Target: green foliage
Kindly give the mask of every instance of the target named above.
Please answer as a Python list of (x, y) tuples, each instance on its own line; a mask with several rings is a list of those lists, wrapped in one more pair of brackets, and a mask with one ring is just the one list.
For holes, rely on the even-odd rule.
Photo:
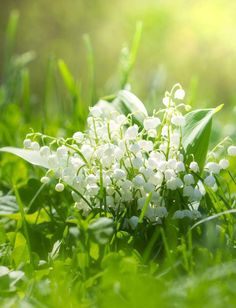
[(214, 109), (202, 109), (193, 111), (189, 113), (185, 116), (186, 120), (186, 124), (183, 128), (183, 146), (187, 156), (190, 163), (193, 158), (198, 163), (201, 170), (203, 168), (206, 158), (210, 141), (211, 130), (212, 124), (212, 119), (213, 115), (222, 109), (223, 105), (222, 105)]
[[(230, 163), (233, 171), (229, 174), (226, 170), (218, 179), (219, 193), (209, 190), (205, 196), (207, 207), (202, 209), (203, 219), (195, 223), (186, 218), (180, 221), (166, 219), (162, 225), (148, 226), (145, 221), (144, 216), (151, 194), (148, 197), (139, 217), (138, 226), (134, 231), (131, 227), (128, 232), (120, 229), (125, 217), (120, 217), (115, 223), (108, 217), (100, 217), (100, 212), (95, 211), (86, 218), (73, 206), (69, 189), (59, 195), (55, 192), (52, 185), (44, 186), (37, 179), (43, 174), (39, 168), (30, 167), (20, 160), (11, 155), (1, 153), (0, 158), (0, 235), (0, 302), (2, 307), (158, 307), (199, 307), (203, 305), (210, 307), (234, 307), (236, 281), (235, 262), (236, 226), (235, 221), (236, 179), (235, 174), (236, 162), (233, 157)], [(18, 15), (13, 12), (7, 30), (5, 73), (0, 90), (0, 142), (2, 147), (8, 144), (20, 146), (24, 135), (29, 132), (29, 126), (36, 130), (41, 129), (56, 135), (62, 127), (67, 133), (84, 127), (87, 115), (87, 105), (81, 97), (81, 88), (63, 60), (58, 61), (59, 71), (66, 89), (64, 94), (55, 90), (55, 63), (50, 60), (45, 84), (44, 111), (35, 112), (28, 65), (33, 58), (34, 53), (26, 53), (15, 58), (13, 51)], [(187, 114), (183, 135), (184, 148), (191, 162), (192, 154), (201, 167), (204, 164), (210, 137), (212, 117), (220, 108), (214, 109), (203, 109)], [(122, 68), (121, 85), (115, 100), (113, 95), (108, 106), (117, 108), (126, 114), (132, 113), (134, 123), (141, 125), (147, 112), (145, 106), (135, 95), (124, 89), (129, 80), (136, 56), (141, 34), (141, 24), (139, 24), (130, 52), (126, 53), (125, 62)], [(42, 158), (35, 152), (18, 148), (4, 147), (0, 151), (17, 155), (33, 165), (48, 167)], [(94, 81), (94, 59), (90, 40), (86, 37), (89, 71), (89, 104), (93, 103), (96, 96)], [(57, 92), (58, 98), (56, 108), (50, 103), (50, 99)], [(53, 119), (47, 112), (51, 107), (53, 111), (58, 110)], [(69, 103), (70, 113), (63, 112), (63, 105)], [(171, 195), (168, 199), (171, 203), (176, 196)], [(42, 113), (48, 117), (42, 119)]]
[(134, 94), (127, 90), (120, 90), (118, 94), (116, 99), (114, 100), (113, 104), (116, 109), (120, 112), (126, 115), (132, 114), (134, 122), (141, 126), (142, 126), (145, 116), (147, 116), (147, 111), (143, 103)]

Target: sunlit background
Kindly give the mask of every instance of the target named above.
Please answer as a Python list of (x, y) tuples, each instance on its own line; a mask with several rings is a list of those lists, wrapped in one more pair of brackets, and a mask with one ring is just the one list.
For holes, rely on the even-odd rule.
[[(130, 45), (138, 21), (143, 21), (143, 29), (141, 42), (136, 63), (130, 81), (133, 90), (143, 101), (152, 106), (159, 104), (160, 98), (174, 83), (180, 82), (189, 94), (186, 99), (195, 106), (214, 106), (224, 103), (227, 114), (231, 119), (236, 116), (232, 111), (235, 105), (236, 95), (236, 2), (232, 0), (200, 0), (196, 1), (186, 0), (178, 0), (174, 1), (166, 0), (116, 0), (112, 1), (104, 0), (69, 0), (65, 1), (27, 0), (10, 0), (0, 2), (0, 42), (3, 47), (6, 26), (9, 15), (12, 10), (19, 10), (19, 22), (15, 47), (15, 53), (22, 53), (30, 50), (35, 52), (35, 57), (29, 67), (32, 92), (36, 104), (40, 104), (44, 94), (45, 78), (49, 59), (55, 59), (62, 58), (82, 85), (86, 89), (88, 81), (88, 68), (84, 34), (89, 34), (93, 48), (95, 65), (96, 98), (113, 93), (117, 88), (119, 76), (118, 64), (122, 47)], [(0, 48), (0, 76), (2, 77), (4, 57), (4, 48)]]

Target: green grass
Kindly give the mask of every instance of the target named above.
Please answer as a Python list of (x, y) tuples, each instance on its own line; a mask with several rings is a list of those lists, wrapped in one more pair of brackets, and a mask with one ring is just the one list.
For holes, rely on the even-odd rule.
[[(58, 195), (54, 189), (55, 180), (49, 186), (42, 185), (39, 179), (44, 175), (43, 170), (29, 165), (17, 158), (8, 154), (1, 154), (0, 167), (0, 189), (2, 193), (0, 200), (0, 302), (2, 307), (156, 307), (235, 307), (236, 260), (235, 243), (236, 239), (235, 220), (236, 191), (235, 158), (230, 159), (231, 173), (225, 171), (219, 180), (220, 191), (216, 194), (209, 190), (205, 200), (204, 219), (193, 222), (186, 218), (179, 220), (166, 219), (162, 225), (153, 226), (143, 223), (144, 215), (140, 214), (140, 225), (138, 229), (127, 231), (117, 227), (115, 236), (109, 237), (108, 227), (102, 230), (106, 242), (101, 242), (99, 235), (100, 230), (91, 228), (95, 214), (91, 214), (85, 219), (74, 206), (69, 189)], [(85, 128), (89, 105), (93, 105), (97, 99), (94, 83), (94, 59), (90, 40), (86, 35), (85, 42), (88, 50), (89, 88), (88, 93), (84, 93), (80, 83), (73, 76), (63, 60), (50, 59), (45, 77), (45, 95), (41, 105), (35, 105), (30, 86), (30, 74), (27, 63), (34, 57), (32, 53), (18, 56), (16, 61), (13, 51), (15, 29), (17, 25), (17, 15), (13, 14), (10, 19), (7, 32), (5, 71), (0, 89), (0, 146), (22, 146), (23, 139), (30, 129), (54, 136), (66, 136)], [(136, 56), (142, 27), (138, 23), (131, 50), (123, 55), (120, 71), (121, 73), (120, 84), (121, 89), (127, 84)], [(115, 93), (109, 93), (109, 98), (113, 98)], [(218, 134), (214, 132), (213, 139), (217, 139)], [(200, 142), (197, 147), (205, 147)]]

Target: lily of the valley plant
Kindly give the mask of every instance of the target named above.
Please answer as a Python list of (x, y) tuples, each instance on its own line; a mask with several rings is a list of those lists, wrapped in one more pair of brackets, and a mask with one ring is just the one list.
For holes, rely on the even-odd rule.
[[(62, 192), (66, 186), (71, 190), (75, 205), (82, 215), (88, 215), (91, 211), (95, 213), (99, 212), (101, 216), (117, 218), (123, 216), (123, 228), (136, 228), (137, 224), (144, 220), (151, 224), (161, 223), (168, 216), (174, 219), (180, 219), (186, 217), (190, 219), (199, 219), (202, 215), (201, 210), (205, 205), (207, 193), (219, 189), (217, 184), (221, 172), (229, 168), (229, 159), (218, 159), (214, 151), (208, 152), (208, 147), (211, 129), (212, 116), (222, 107), (214, 109), (202, 109), (189, 112), (190, 106), (184, 104), (185, 93), (180, 85), (175, 85), (170, 92), (166, 92), (162, 102), (157, 105), (159, 109), (149, 116), (143, 104), (134, 94), (126, 90), (120, 91), (112, 104), (103, 100), (90, 109), (90, 114), (87, 120), (87, 130), (83, 132), (75, 132), (72, 137), (67, 139), (55, 138), (38, 133), (29, 133), (24, 141), (24, 149), (10, 148), (4, 148), (0, 150), (13, 153), (36, 165), (42, 166), (48, 170), (41, 179), (42, 184), (49, 184), (52, 177), (58, 180), (55, 191)], [(231, 156), (236, 156), (236, 146), (230, 145), (225, 154)]]

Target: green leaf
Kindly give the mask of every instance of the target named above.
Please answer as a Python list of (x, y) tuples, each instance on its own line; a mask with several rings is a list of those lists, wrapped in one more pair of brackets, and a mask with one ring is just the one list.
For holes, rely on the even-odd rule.
[[(32, 214), (25, 214), (25, 216), (24, 216), (27, 223), (32, 224), (40, 224), (45, 222), (49, 222), (51, 220), (47, 212), (43, 209), (38, 212), (38, 211)], [(22, 221), (22, 217), (20, 213), (19, 212), (11, 213), (1, 213), (0, 211), (0, 217), (6, 217), (12, 220), (18, 221)]]
[(48, 259), (52, 261), (54, 260), (58, 257), (60, 249), (62, 242), (58, 240), (54, 243), (51, 253), (50, 251), (48, 257), (50, 258)]
[(140, 224), (142, 223), (148, 207), (150, 203), (152, 197), (152, 193), (150, 192), (147, 197), (145, 201), (145, 203), (140, 214), (138, 222)]
[(212, 123), (212, 119), (213, 115), (222, 109), (223, 105), (221, 105), (216, 108), (212, 109), (201, 109), (190, 112), (185, 117), (186, 122), (183, 128), (183, 134), (182, 139), (183, 145), (187, 158), (187, 163), (191, 161), (193, 156), (195, 161), (199, 164), (200, 170), (202, 170), (204, 166), (208, 149), (211, 131)]
[(22, 233), (19, 232), (15, 235), (14, 246), (12, 253), (12, 259), (14, 260), (16, 268), (17, 267), (23, 262), (24, 263), (26, 263), (28, 260), (29, 262), (29, 254), (27, 246), (27, 242), (25, 238)]
[(130, 75), (135, 63), (141, 39), (143, 25), (141, 21), (136, 24), (136, 30), (133, 39), (131, 47), (131, 50), (125, 48), (122, 50), (121, 65), (121, 70), (122, 74), (121, 79), (121, 88), (123, 89), (126, 85), (128, 82)]
[(148, 115), (147, 111), (143, 103), (134, 94), (127, 90), (120, 90), (117, 97), (114, 101), (113, 104), (116, 109), (120, 112), (126, 115), (132, 114), (134, 122), (141, 126), (143, 125), (143, 121)]
[(5, 152), (13, 154), (21, 158), (34, 165), (40, 166), (45, 168), (49, 169), (48, 163), (46, 159), (42, 157), (38, 151), (34, 151), (30, 150), (17, 148), (11, 147), (2, 147), (4, 148), (0, 148), (0, 152)]
[(62, 77), (64, 81), (65, 85), (72, 96), (77, 96), (77, 92), (76, 85), (75, 81), (65, 62), (63, 60), (59, 60), (58, 62), (58, 66)]
[(97, 243), (91, 242), (90, 245), (89, 253), (92, 259), (97, 260), (98, 260), (99, 256), (99, 245)]

